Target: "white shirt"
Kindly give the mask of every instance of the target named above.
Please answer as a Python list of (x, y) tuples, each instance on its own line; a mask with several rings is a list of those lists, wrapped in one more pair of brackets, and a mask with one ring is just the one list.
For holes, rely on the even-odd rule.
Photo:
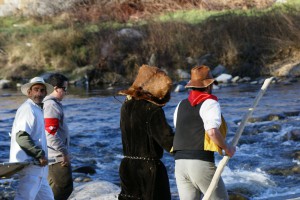
[[(202, 119), (204, 124), (204, 128), (206, 131), (211, 129), (214, 128), (219, 128), (221, 124), (222, 120), (221, 119), (221, 112), (220, 105), (216, 100), (210, 99), (208, 99), (204, 101), (201, 107), (200, 106), (199, 114)], [(177, 117), (178, 108), (181, 102), (180, 101), (175, 110), (173, 118), (174, 127), (176, 127)]]
[[(16, 134), (20, 131), (24, 131), (28, 133), (36, 145), (42, 148), (45, 152), (47, 157), (47, 144), (45, 132), (44, 118), (42, 109), (30, 99), (28, 99), (18, 108), (13, 124), (11, 135), (10, 158), (9, 162), (22, 162), (28, 160), (33, 160), (33, 158), (25, 153), (21, 148), (16, 141)], [(40, 176), (47, 177), (48, 171), (48, 167), (41, 167), (37, 165), (31, 165), (23, 169), (22, 173), (30, 174), (36, 176)]]

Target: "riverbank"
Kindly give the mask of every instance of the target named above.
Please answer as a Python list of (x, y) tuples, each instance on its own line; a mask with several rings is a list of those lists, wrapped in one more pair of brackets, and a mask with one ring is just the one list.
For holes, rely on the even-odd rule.
[[(289, 1), (284, 4), (267, 4), (263, 6), (251, 6), (242, 1), (240, 6), (224, 7), (214, 4), (209, 9), (190, 4), (174, 7), (167, 1), (158, 5), (159, 12), (149, 15), (148, 8), (155, 9), (142, 1), (138, 3), (115, 5), (116, 10), (124, 8), (119, 16), (113, 11), (115, 18), (106, 18), (98, 15), (101, 11), (101, 6), (92, 4), (79, 7), (77, 11), (58, 13), (52, 16), (29, 16), (18, 15), (1, 18), (0, 39), (0, 78), (14, 81), (29, 78), (46, 72), (57, 71), (62, 72), (72, 79), (79, 81), (86, 78), (92, 86), (107, 85), (118, 85), (132, 82), (139, 66), (143, 64), (155, 65), (166, 70), (173, 80), (180, 80), (175, 70), (182, 69), (189, 72), (191, 67), (200, 64), (206, 64), (213, 69), (221, 64), (234, 76), (300, 76), (300, 14), (299, 3)], [(125, 7), (133, 12), (128, 12), (125, 18), (121, 13), (126, 13)]]

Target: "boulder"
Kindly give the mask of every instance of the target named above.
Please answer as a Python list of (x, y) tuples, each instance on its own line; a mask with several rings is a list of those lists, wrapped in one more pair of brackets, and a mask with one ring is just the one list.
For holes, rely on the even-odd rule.
[(176, 71), (176, 75), (177, 73), (178, 78), (183, 79), (189, 79), (190, 78), (190, 74), (185, 71), (181, 69), (177, 69)]
[(186, 91), (186, 88), (182, 85), (178, 84), (174, 90), (174, 92), (181, 92)]
[(0, 89), (5, 89), (10, 88), (11, 84), (12, 83), (8, 80), (3, 79), (5, 80), (0, 80)]
[(293, 158), (299, 160), (300, 162), (300, 151), (295, 151), (292, 155)]
[(296, 62), (292, 62), (292, 63), (290, 62), (284, 63), (271, 75), (285, 77), (291, 76), (294, 77), (300, 76), (300, 64), (297, 60)]
[(289, 131), (285, 136), (285, 140), (287, 140), (300, 141), (300, 129), (296, 129)]
[(240, 79), (237, 81), (240, 83), (247, 82), (248, 82), (252, 79), (249, 77), (244, 77)]
[(225, 66), (224, 66), (220, 64), (219, 65), (215, 67), (212, 71), (212, 75), (215, 77), (216, 77), (222, 74), (226, 73), (226, 69)]
[(95, 174), (96, 172), (96, 171), (93, 167), (89, 166), (83, 166), (76, 168), (72, 171), (74, 172), (88, 174)]
[(102, 199), (109, 200), (113, 200), (117, 199), (118, 195), (120, 192), (120, 188), (114, 184), (109, 182), (105, 181), (96, 180), (91, 182), (80, 184), (77, 187), (76, 184), (74, 190), (69, 199), (72, 200), (104, 200)]
[(219, 75), (216, 79), (218, 82), (223, 83), (227, 83), (232, 79), (232, 75), (223, 73), (224, 74)]
[(152, 53), (148, 63), (148, 65), (152, 66), (156, 66), (157, 61), (156, 56), (154, 53)]
[(251, 199), (246, 196), (240, 193), (232, 191), (228, 191), (229, 197), (230, 200), (248, 200)]
[(267, 114), (269, 115), (258, 117), (250, 117), (248, 120), (248, 122), (253, 123), (267, 121), (276, 121), (285, 119), (286, 116), (283, 114)]
[(139, 39), (143, 37), (142, 33), (140, 31), (130, 28), (125, 28), (121, 29), (119, 32), (118, 30), (117, 36), (121, 37), (125, 37), (135, 39)]
[(235, 77), (230, 80), (234, 83), (237, 83), (240, 78), (239, 76), (235, 76)]

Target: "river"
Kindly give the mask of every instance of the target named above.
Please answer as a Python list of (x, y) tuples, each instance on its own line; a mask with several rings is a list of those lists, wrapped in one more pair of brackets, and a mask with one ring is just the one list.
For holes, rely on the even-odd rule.
[[(300, 138), (294, 139), (288, 137), (289, 132), (300, 130), (300, 87), (299, 81), (290, 84), (276, 83), (271, 84), (253, 114), (252, 123), (248, 123), (238, 145), (237, 153), (230, 160), (222, 175), (224, 181), (228, 190), (243, 194), (254, 200), (265, 199), (292, 194), (300, 194), (300, 170), (300, 153), (298, 158), (294, 155), (300, 152)], [(71, 133), (71, 149), (73, 166), (91, 166), (95, 168), (97, 173), (91, 176), (92, 179), (104, 180), (119, 185), (118, 169), (122, 156), (121, 135), (119, 125), (119, 113), (123, 96), (112, 96), (118, 90), (88, 90), (70, 87), (69, 94), (63, 101), (66, 116)], [(219, 98), (223, 114), (229, 126), (229, 133), (226, 140), (230, 141), (238, 127), (239, 123), (253, 102), (262, 85), (239, 84), (237, 85), (222, 86), (212, 92)], [(0, 162), (8, 161), (10, 140), (9, 135), (16, 110), (26, 98), (18, 90), (0, 90)], [(172, 195), (172, 199), (178, 199), (178, 195), (174, 175), (174, 158), (166, 152), (163, 159), (169, 174)], [(172, 118), (174, 110), (178, 102), (187, 97), (187, 92), (173, 93), (170, 101), (164, 108), (169, 123), (173, 127)], [(215, 163), (218, 163), (222, 157), (217, 154)]]

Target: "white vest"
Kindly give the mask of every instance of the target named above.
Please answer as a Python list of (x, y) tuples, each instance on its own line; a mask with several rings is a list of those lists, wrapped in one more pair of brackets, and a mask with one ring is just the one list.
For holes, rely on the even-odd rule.
[[(16, 141), (16, 134), (20, 131), (24, 131), (28, 133), (31, 137), (35, 144), (37, 146), (41, 147), (45, 152), (47, 157), (47, 144), (45, 132), (44, 118), (42, 109), (30, 99), (26, 100), (18, 109), (14, 120), (11, 135), (10, 159), (10, 162), (22, 162), (28, 160), (33, 160), (33, 158), (25, 153), (20, 147)], [(23, 169), (21, 173), (30, 174), (36, 176), (47, 177), (48, 173), (48, 167), (42, 167), (38, 165), (31, 165)]]

